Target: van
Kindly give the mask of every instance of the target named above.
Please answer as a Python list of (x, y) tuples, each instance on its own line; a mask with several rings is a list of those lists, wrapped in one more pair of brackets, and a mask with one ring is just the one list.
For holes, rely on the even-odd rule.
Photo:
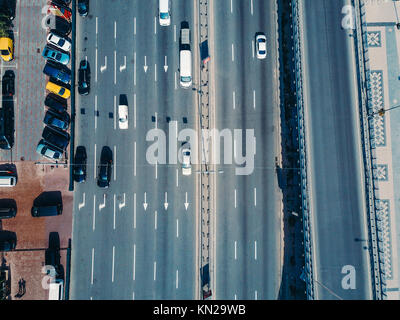
[(61, 203), (57, 203), (59, 204), (49, 205), (41, 205), (36, 206), (34, 205), (31, 210), (31, 215), (34, 217), (56, 216), (62, 214), (62, 210), (63, 208)]
[(61, 280), (57, 279), (49, 284), (49, 300), (63, 300), (64, 294), (63, 280)]
[(189, 26), (187, 22), (183, 22), (181, 27), (180, 50), (180, 61), (179, 59), (180, 67), (180, 83), (181, 87), (186, 88), (190, 88), (192, 84), (192, 61), (190, 45), (190, 31)]
[(170, 9), (170, 0), (159, 0), (159, 22), (161, 26), (169, 26), (171, 22)]
[(16, 213), (16, 209), (12, 207), (8, 207), (6, 208), (0, 208), (0, 219), (4, 219), (11, 218), (15, 217)]
[(17, 178), (16, 176), (8, 175), (1, 173), (0, 176), (0, 187), (13, 187), (15, 186), (17, 182)]

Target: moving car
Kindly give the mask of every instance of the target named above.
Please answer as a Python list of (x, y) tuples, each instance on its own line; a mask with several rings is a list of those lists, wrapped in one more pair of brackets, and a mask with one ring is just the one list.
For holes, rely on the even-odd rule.
[(78, 12), (80, 16), (84, 17), (88, 15), (89, 7), (89, 0), (78, 0)]
[(0, 55), (3, 60), (7, 62), (13, 60), (14, 56), (13, 54), (14, 54), (13, 40), (9, 37), (5, 36), (7, 37), (0, 37)]
[(81, 59), (80, 66), (78, 72), (78, 93), (82, 95), (88, 95), (90, 91), (90, 67), (88, 62), (86, 59), (82, 60)]
[(52, 126), (63, 130), (67, 130), (69, 126), (70, 121), (70, 117), (68, 113), (66, 112), (61, 113), (55, 112), (51, 110), (48, 110), (45, 115), (43, 122), (47, 125), (51, 125)]
[(71, 48), (71, 42), (67, 39), (58, 35), (53, 31), (49, 33), (47, 37), (47, 43), (51, 44), (60, 49), (68, 52)]
[(185, 175), (190, 175), (191, 173), (191, 152), (189, 148), (190, 147), (186, 147), (182, 149), (182, 174)]
[(112, 166), (113, 161), (111, 152), (108, 152), (108, 148), (107, 147), (103, 147), (99, 165), (98, 172), (97, 185), (101, 188), (108, 188), (110, 183), (111, 178)]
[(74, 180), (79, 183), (84, 182), (86, 179), (86, 166), (87, 156), (86, 152), (85, 147), (81, 146), (78, 146), (76, 150), (75, 155), (73, 173)]
[(122, 105), (120, 104), (118, 108), (119, 126), (120, 129), (128, 129), (128, 106), (126, 105)]
[(46, 86), (46, 90), (56, 94), (61, 97), (67, 99), (70, 97), (70, 90), (59, 85), (51, 81), (49, 81)]
[(64, 151), (48, 143), (43, 139), (41, 139), (38, 144), (36, 150), (37, 153), (49, 159), (56, 160), (62, 159), (63, 152)]
[(159, 22), (161, 26), (169, 26), (171, 22), (170, 11), (170, 0), (159, 0)]
[(46, 97), (44, 103), (46, 106), (54, 111), (61, 113), (65, 112), (67, 108), (67, 100), (53, 93), (49, 93)]
[(65, 53), (49, 47), (50, 46), (45, 46), (44, 51), (43, 49), (42, 55), (43, 57), (60, 63), (64, 65), (66, 65), (68, 64), (70, 59), (69, 54)]
[(71, 79), (71, 72), (67, 68), (60, 64), (54, 63), (49, 60), (46, 64), (43, 70), (43, 73), (50, 77), (52, 77), (68, 85)]
[(266, 38), (267, 37), (263, 34), (257, 34), (256, 37), (256, 54), (258, 59), (265, 59), (267, 55)]
[(68, 133), (58, 129), (54, 127), (46, 126), (43, 131), (42, 133), (42, 137), (47, 143), (52, 145), (60, 149), (61, 150), (65, 150), (67, 147), (69, 143), (70, 137)]

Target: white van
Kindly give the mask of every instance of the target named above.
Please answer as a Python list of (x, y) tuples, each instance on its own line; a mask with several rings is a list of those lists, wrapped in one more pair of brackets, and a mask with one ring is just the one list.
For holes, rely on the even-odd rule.
[(49, 284), (49, 300), (63, 300), (64, 294), (63, 281), (61, 280), (56, 280), (56, 281)]
[(15, 186), (17, 182), (17, 178), (14, 176), (0, 174), (0, 187), (13, 187)]
[(170, 9), (170, 0), (159, 0), (159, 22), (161, 26), (169, 26), (171, 22)]
[(190, 30), (188, 26), (184, 28), (181, 28), (180, 59), (180, 83), (181, 87), (186, 88), (190, 88), (192, 84), (192, 60), (190, 46)]

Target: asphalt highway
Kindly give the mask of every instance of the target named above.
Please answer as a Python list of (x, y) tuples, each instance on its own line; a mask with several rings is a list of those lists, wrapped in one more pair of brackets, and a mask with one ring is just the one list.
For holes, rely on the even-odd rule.
[[(158, 1), (113, 1), (99, 0), (90, 2), (90, 15), (85, 18), (77, 17), (77, 59), (88, 59), (91, 69), (91, 93), (87, 96), (80, 96), (77, 101), (77, 119), (76, 146), (85, 145), (88, 155), (87, 182), (75, 185), (72, 247), (71, 299), (195, 299), (197, 293), (196, 262), (198, 255), (196, 244), (197, 229), (196, 220), (196, 167), (192, 166), (192, 176), (183, 176), (180, 163), (151, 165), (146, 159), (147, 148), (153, 143), (146, 141), (146, 134), (153, 128), (162, 129), (168, 137), (169, 124), (177, 123), (177, 131), (196, 126), (195, 111), (196, 91), (180, 89), (178, 80), (179, 44), (180, 22), (187, 21), (193, 26), (193, 1), (172, 2), (172, 19), (170, 27), (161, 27), (158, 22)], [(114, 161), (110, 188), (101, 190), (96, 184), (97, 168), (103, 145), (112, 149)], [(126, 95), (129, 112), (129, 130), (118, 129), (117, 111), (120, 95)]]
[[(372, 299), (371, 282), (364, 186), (363, 168), (357, 94), (356, 73), (353, 40), (351, 36), (352, 31), (341, 29), (342, 7), (348, 3), (344, 1), (319, 0), (321, 1), (304, 0), (304, 14), (305, 80), (307, 88), (305, 103), (306, 107), (309, 169), (312, 224), (313, 228), (315, 281), (316, 299)], [(345, 286), (352, 282), (345, 278), (351, 268), (355, 285), (352, 289)]]

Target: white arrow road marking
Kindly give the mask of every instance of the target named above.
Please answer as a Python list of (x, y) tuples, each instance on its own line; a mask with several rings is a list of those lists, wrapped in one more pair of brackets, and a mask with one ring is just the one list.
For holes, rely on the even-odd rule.
[(104, 194), (103, 199), (103, 204), (99, 204), (99, 210), (101, 211), (106, 205), (106, 194)]
[(126, 206), (126, 195), (124, 192), (123, 196), (123, 200), (124, 199), (122, 203), (119, 203), (119, 210), (120, 210), (124, 207)]
[(143, 204), (145, 212), (147, 209), (148, 204), (146, 198), (146, 191), (144, 194), (144, 203)]
[(79, 210), (83, 207), (85, 206), (85, 193), (83, 193), (83, 199), (82, 203), (79, 203), (78, 206), (78, 210)]
[(166, 211), (168, 208), (168, 201), (167, 192), (165, 192), (165, 198), (164, 207)]
[(107, 69), (107, 56), (105, 56), (105, 65), (100, 67), (101, 74), (102, 73)]
[(189, 205), (187, 198), (188, 198), (187, 191), (185, 194), (185, 201), (184, 206), (185, 204), (185, 210), (187, 210)]
[(121, 72), (126, 69), (126, 56), (124, 56), (124, 64), (119, 66), (121, 67), (119, 68), (120, 72)]
[(144, 70), (146, 74), (148, 68), (147, 63), (147, 58), (148, 57), (144, 56), (144, 61), (145, 59), (144, 66)]
[(167, 56), (165, 56), (165, 60), (164, 69), (166, 73), (168, 69), (167, 59)]

